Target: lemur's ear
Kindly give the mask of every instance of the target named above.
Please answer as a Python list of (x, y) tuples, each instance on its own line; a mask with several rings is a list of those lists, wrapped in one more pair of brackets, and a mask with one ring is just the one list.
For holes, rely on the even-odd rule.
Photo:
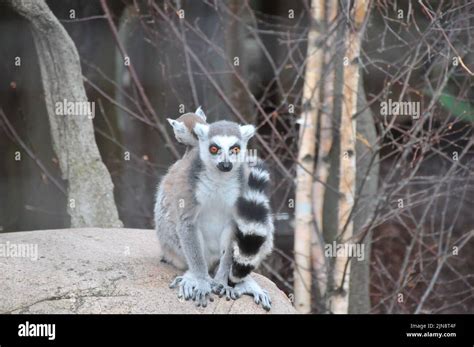
[(195, 114), (198, 116), (204, 121), (206, 121), (206, 116), (201, 106), (200, 106), (196, 109)]
[(186, 132), (186, 128), (183, 122), (181, 122), (168, 118), (167, 119), (168, 121), (173, 128), (175, 132), (182, 133)]
[(196, 123), (196, 124), (193, 130), (194, 130), (194, 132), (198, 137), (201, 140), (206, 140), (208, 136), (209, 126), (206, 124)]
[(252, 125), (241, 125), (240, 128), (241, 135), (244, 140), (247, 141), (255, 134), (255, 127)]

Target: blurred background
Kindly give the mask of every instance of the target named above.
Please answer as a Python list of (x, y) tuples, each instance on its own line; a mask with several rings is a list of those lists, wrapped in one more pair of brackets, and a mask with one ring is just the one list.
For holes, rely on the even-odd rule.
[[(80, 57), (84, 87), (89, 101), (95, 102), (96, 114), (93, 123), (97, 146), (114, 184), (114, 199), (120, 220), (127, 228), (153, 228), (153, 202), (156, 185), (169, 166), (185, 152), (175, 140), (166, 120), (203, 106), (209, 122), (224, 119), (257, 125), (258, 133), (251, 145), (269, 165), (273, 175), (272, 202), (276, 225), (275, 250), (259, 269), (308, 311), (316, 313), (334, 312), (332, 298), (348, 294), (347, 313), (474, 313), (474, 153), (473, 149), (474, 93), (474, 4), (470, 1), (420, 1), (398, 0), (342, 1), (229, 0), (225, 1), (109, 1), (53, 0), (45, 2), (71, 38)], [(71, 227), (67, 193), (68, 180), (64, 178), (52, 142), (40, 64), (58, 64), (38, 59), (37, 43), (27, 19), (5, 3), (0, 5), (0, 232)], [(338, 285), (338, 262), (324, 255), (324, 245), (343, 240), (339, 236), (347, 223), (357, 243), (366, 245), (364, 261), (351, 260), (351, 276)], [(310, 240), (306, 240), (306, 266), (299, 267), (311, 280), (301, 283), (309, 295), (301, 294), (294, 287), (300, 272), (295, 264), (295, 243), (299, 222), (295, 210), (299, 194), (311, 191)], [(410, 102), (420, 107), (419, 114), (383, 114), (382, 104), (389, 101)], [(344, 173), (353, 178), (348, 214), (341, 217)], [(350, 150), (345, 151), (343, 142), (352, 125), (354, 132)], [(342, 162), (346, 156), (354, 159), (352, 167)], [(300, 179), (306, 175), (311, 178), (309, 186)], [(21, 160), (14, 160), (17, 152), (23, 153)], [(21, 57), (21, 66), (15, 65), (17, 57)]]

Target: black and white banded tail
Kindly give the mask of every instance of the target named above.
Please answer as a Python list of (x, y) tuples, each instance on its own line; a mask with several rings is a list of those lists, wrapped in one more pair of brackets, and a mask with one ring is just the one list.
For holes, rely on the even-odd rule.
[(261, 262), (271, 251), (273, 247), (273, 236), (274, 228), (270, 205), (269, 196), (270, 174), (266, 167), (262, 161), (258, 161), (254, 166), (247, 166), (247, 178), (242, 195), (237, 200), (235, 215), (236, 227), (233, 248), (233, 260), (229, 278), (230, 284), (235, 284), (240, 282), (256, 268), (258, 267)]

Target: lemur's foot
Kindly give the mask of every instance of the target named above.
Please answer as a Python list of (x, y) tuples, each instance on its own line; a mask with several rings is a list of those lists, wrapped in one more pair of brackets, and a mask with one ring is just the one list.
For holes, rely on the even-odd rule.
[(170, 288), (179, 288), (178, 294), (178, 298), (184, 298), (186, 301), (191, 299), (195, 301), (198, 307), (201, 306), (206, 308), (208, 301), (213, 301), (212, 294), (211, 281), (211, 277), (205, 278), (201, 278), (187, 271), (184, 275), (176, 277), (172, 283), (170, 284)]
[(214, 280), (212, 284), (212, 291), (220, 297), (221, 297), (225, 296), (227, 300), (233, 299), (234, 300), (238, 299), (241, 295), (237, 295), (239, 294), (235, 291), (235, 288), (230, 286), (226, 283), (221, 281), (218, 281)]
[(235, 285), (234, 290), (239, 297), (244, 294), (253, 296), (254, 300), (257, 305), (261, 303), (263, 308), (268, 312), (271, 308), (271, 299), (267, 291), (262, 289), (257, 283), (254, 279), (249, 276), (247, 276), (243, 281)]

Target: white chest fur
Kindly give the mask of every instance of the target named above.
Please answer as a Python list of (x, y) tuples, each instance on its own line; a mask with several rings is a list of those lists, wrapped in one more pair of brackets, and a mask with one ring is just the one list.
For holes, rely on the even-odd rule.
[(236, 173), (219, 173), (215, 175), (203, 175), (200, 179), (196, 188), (196, 197), (200, 207), (197, 223), (198, 228), (203, 238), (205, 251), (208, 258), (212, 258), (211, 261), (218, 260), (221, 252), (225, 245), (231, 231), (232, 223), (232, 213), (237, 199), (240, 193), (240, 181)]

